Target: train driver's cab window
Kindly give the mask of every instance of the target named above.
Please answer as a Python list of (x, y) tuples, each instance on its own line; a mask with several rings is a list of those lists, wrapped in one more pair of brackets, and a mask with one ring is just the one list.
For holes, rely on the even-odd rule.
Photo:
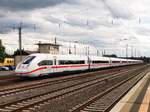
[(31, 62), (35, 57), (36, 56), (28, 56), (28, 57), (24, 59), (23, 64), (30, 64)]
[(53, 65), (53, 61), (51, 60), (44, 60), (40, 62), (39, 61), (38, 66), (39, 66), (52, 65)]

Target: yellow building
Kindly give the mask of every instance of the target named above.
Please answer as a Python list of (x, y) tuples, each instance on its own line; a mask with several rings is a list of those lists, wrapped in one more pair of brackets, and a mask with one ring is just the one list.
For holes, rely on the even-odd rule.
[(5, 58), (3, 63), (0, 63), (0, 66), (14, 66), (14, 59), (12, 58)]

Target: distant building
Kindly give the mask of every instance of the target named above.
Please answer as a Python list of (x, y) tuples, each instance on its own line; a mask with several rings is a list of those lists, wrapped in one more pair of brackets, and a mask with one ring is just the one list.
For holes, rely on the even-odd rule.
[(42, 43), (40, 42), (36, 45), (38, 45), (38, 52), (40, 53), (44, 53), (55, 54), (59, 54), (59, 49), (60, 45), (56, 44), (48, 43)]
[(27, 56), (34, 53), (44, 53), (55, 54), (59, 54), (59, 49), (60, 45), (58, 45), (55, 43), (56, 44), (48, 43), (43, 43), (39, 42), (39, 43), (35, 45), (38, 45), (38, 50), (36, 51), (26, 51), (28, 50), (24, 51), (23, 49), (22, 54), (23, 55), (20, 55), (20, 51), (18, 50), (14, 53), (15, 65), (16, 65)]

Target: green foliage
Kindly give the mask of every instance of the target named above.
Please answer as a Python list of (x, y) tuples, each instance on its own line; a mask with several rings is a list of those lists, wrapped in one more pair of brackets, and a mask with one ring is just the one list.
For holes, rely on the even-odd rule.
[[(20, 55), (20, 50), (18, 49), (14, 52), (14, 56), (19, 55)], [(28, 53), (23, 50), (25, 49), (21, 50), (22, 55), (30, 55)]]
[(0, 62), (3, 62), (5, 57), (6, 57), (5, 47), (1, 46), (0, 49)]

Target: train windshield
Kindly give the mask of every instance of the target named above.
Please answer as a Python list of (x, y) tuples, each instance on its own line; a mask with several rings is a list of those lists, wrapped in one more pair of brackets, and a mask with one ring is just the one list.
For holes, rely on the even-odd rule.
[(24, 59), (23, 64), (30, 64), (31, 62), (35, 57), (36, 56), (28, 56), (28, 57)]

